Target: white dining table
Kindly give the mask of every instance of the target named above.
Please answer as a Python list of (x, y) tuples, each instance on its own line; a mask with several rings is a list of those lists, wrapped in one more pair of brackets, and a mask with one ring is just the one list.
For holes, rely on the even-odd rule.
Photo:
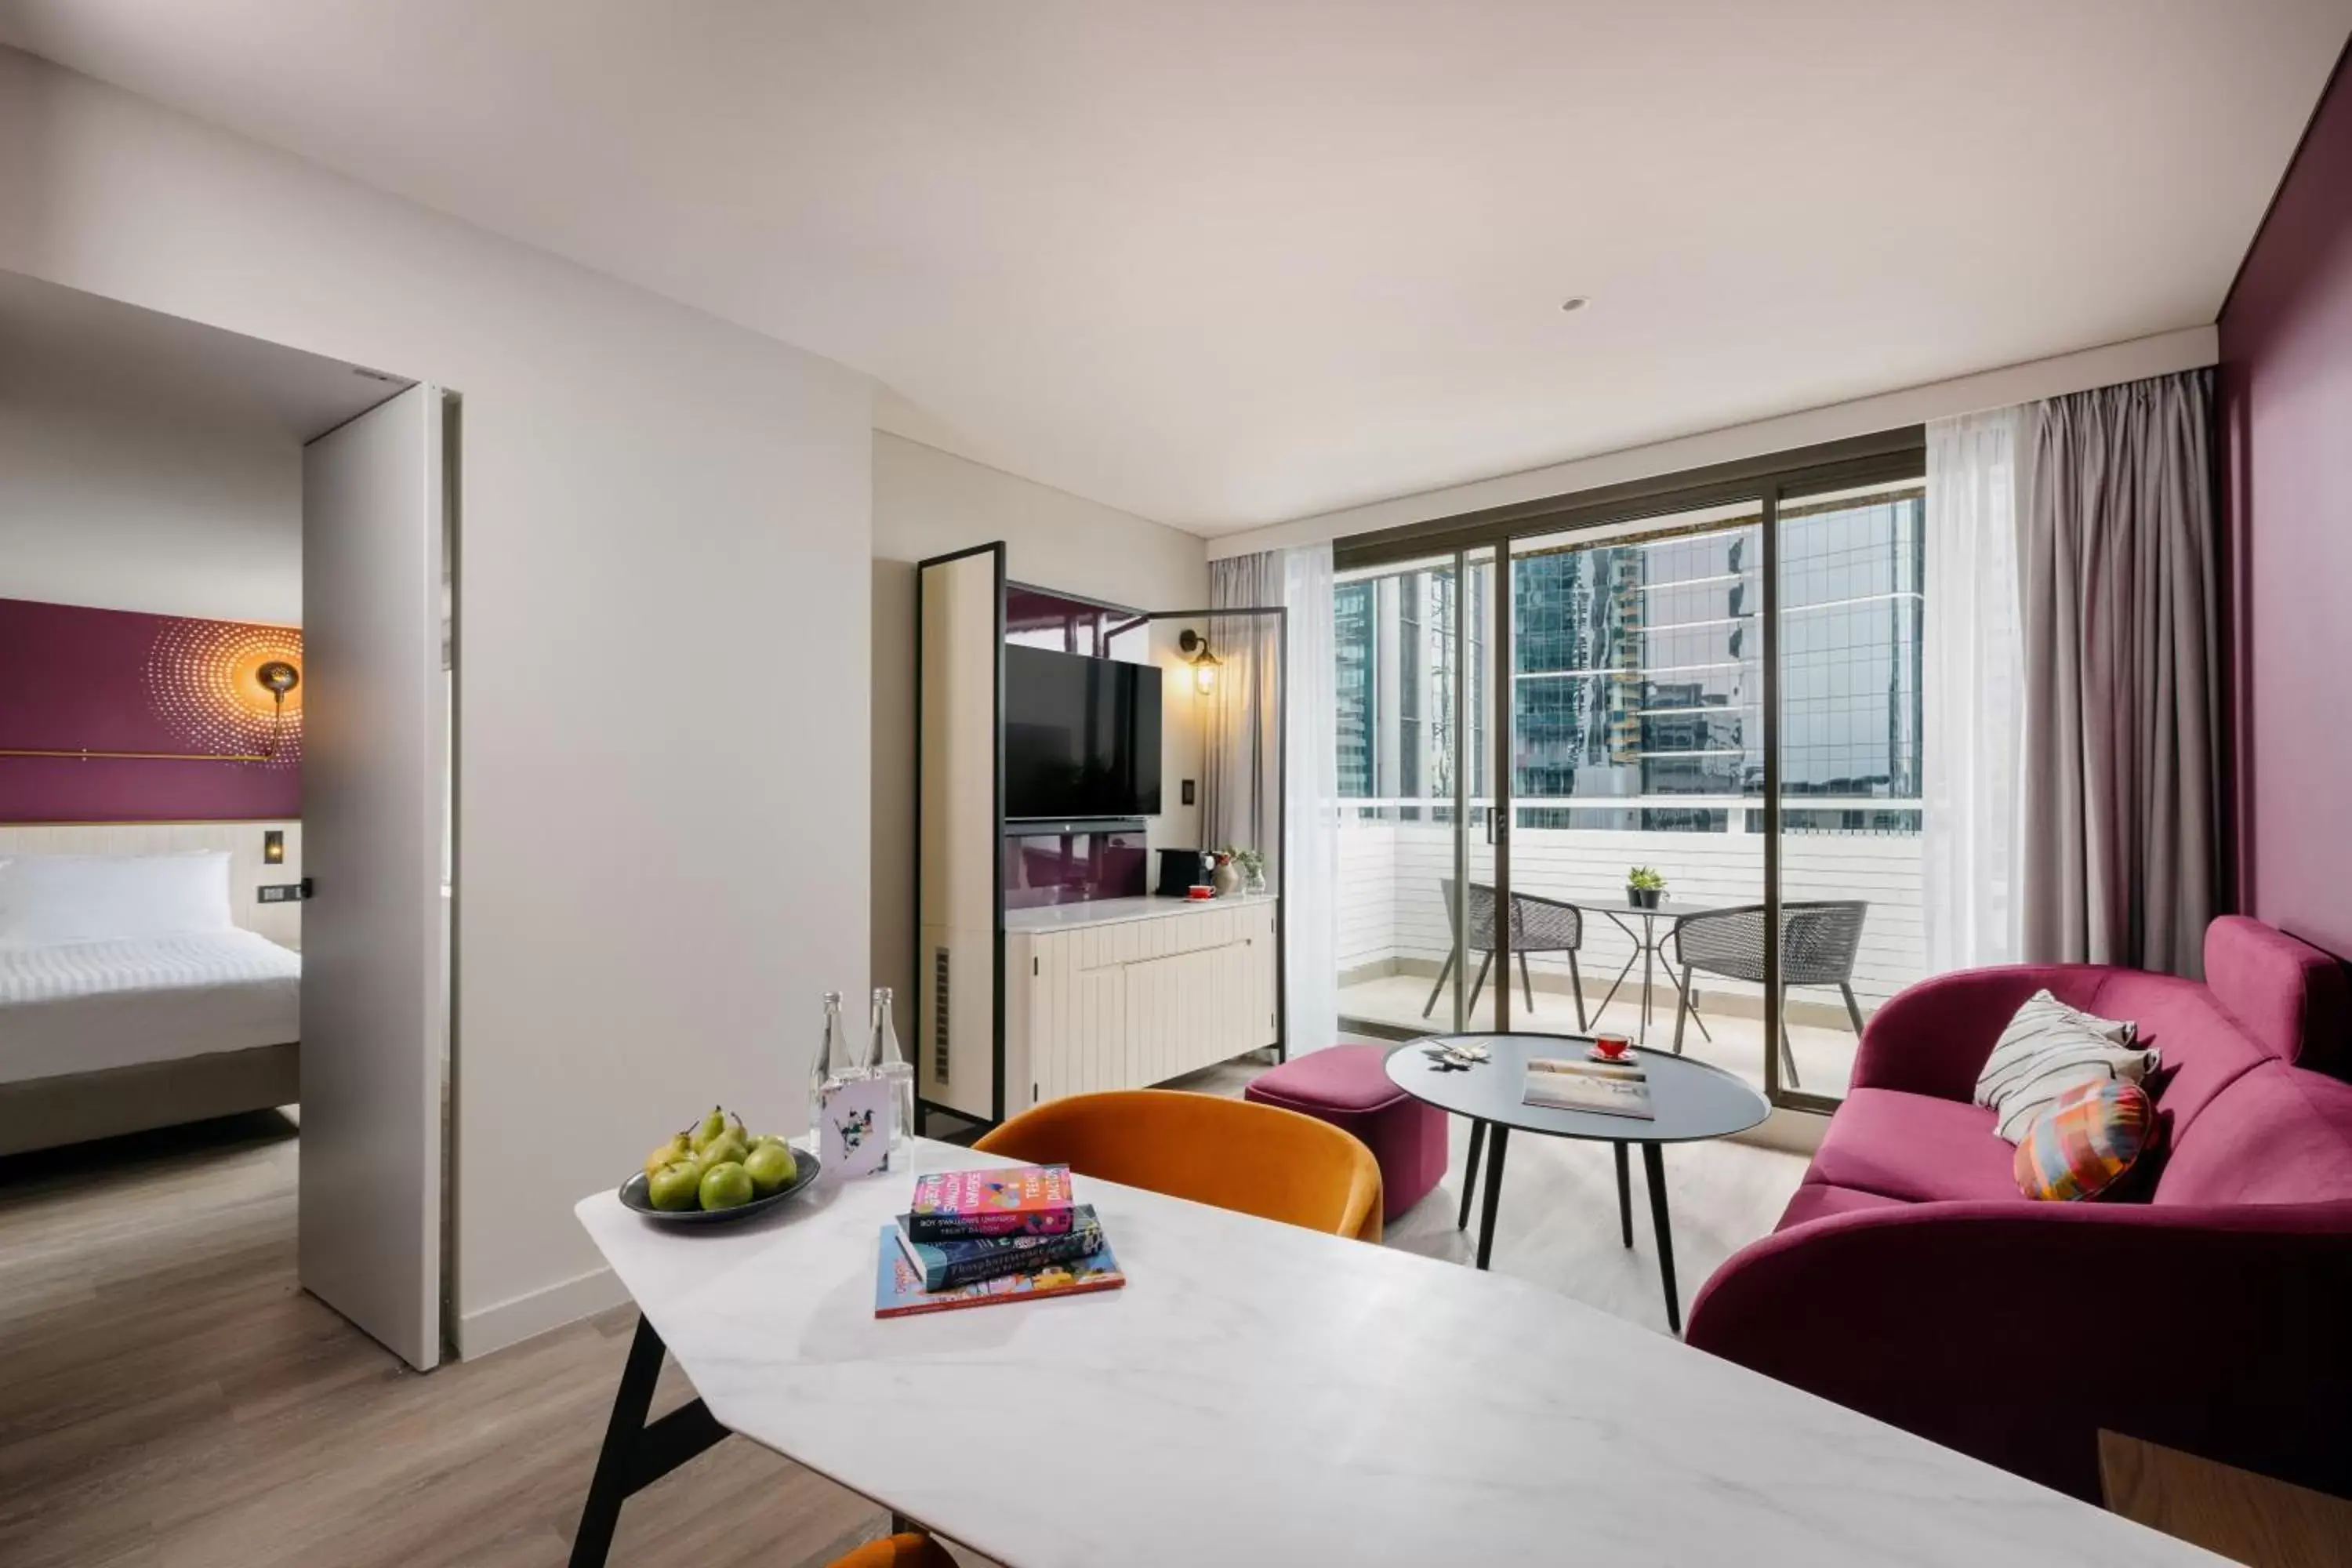
[[(1009, 1164), (944, 1142), (917, 1142), (908, 1172), (816, 1184), (806, 1195), (738, 1225), (659, 1226), (600, 1192), (575, 1211), (643, 1314), (615, 1417), (575, 1563), (599, 1562), (622, 1499), (730, 1432), (758, 1443), (1007, 1568), (1235, 1568), (1250, 1564), (1439, 1565), (1497, 1563), (1889, 1564), (2218, 1563), (2200, 1550), (1528, 1282), (1080, 1176), (1129, 1282), (1118, 1290), (877, 1321), (872, 1310), (880, 1227), (906, 1207), (916, 1172)], [(665, 1345), (702, 1401), (639, 1440), (630, 1376), (649, 1394)], [(1837, 1302), (1823, 1301), (1819, 1332), (1834, 1335)]]

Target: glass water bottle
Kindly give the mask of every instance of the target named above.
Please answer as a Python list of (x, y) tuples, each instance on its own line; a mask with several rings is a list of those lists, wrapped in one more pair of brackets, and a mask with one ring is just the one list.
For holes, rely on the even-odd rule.
[(813, 1137), (821, 1136), (825, 1101), (829, 1091), (845, 1080), (843, 1075), (854, 1059), (842, 1013), (842, 994), (830, 991), (824, 995), (824, 1030), (819, 1047), (814, 1055), (809, 1076), (809, 1119)]
[(915, 1106), (914, 1068), (901, 1049), (894, 1024), (892, 990), (878, 986), (872, 994), (872, 1074), (890, 1085), (891, 1121), (887, 1148), (887, 1163), (891, 1169), (906, 1169), (914, 1126)]

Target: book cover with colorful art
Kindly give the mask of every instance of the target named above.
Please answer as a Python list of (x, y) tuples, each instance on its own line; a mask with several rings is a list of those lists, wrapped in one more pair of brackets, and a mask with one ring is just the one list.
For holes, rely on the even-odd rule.
[(921, 1279), (898, 1242), (898, 1226), (895, 1221), (880, 1227), (875, 1310), (877, 1318), (889, 1318), (1021, 1300), (1116, 1289), (1127, 1282), (1107, 1241), (1084, 1258), (939, 1291), (925, 1290)]
[(902, 1249), (922, 1278), (926, 1290), (940, 1291), (1007, 1274), (1032, 1270), (1048, 1264), (1071, 1262), (1084, 1258), (1102, 1246), (1102, 1230), (1091, 1204), (1074, 1205), (1072, 1229), (1058, 1235), (1021, 1235), (929, 1243), (917, 1241), (908, 1231), (908, 1215), (900, 1215), (897, 1231)]
[(1024, 1234), (1057, 1236), (1072, 1229), (1073, 1187), (1067, 1166), (1044, 1165), (931, 1173), (919, 1178), (907, 1220), (909, 1236), (926, 1243)]

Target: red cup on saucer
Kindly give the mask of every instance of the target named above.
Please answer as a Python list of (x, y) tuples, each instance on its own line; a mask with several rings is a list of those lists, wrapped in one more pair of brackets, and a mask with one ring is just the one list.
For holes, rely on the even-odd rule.
[(1629, 1037), (1619, 1033), (1604, 1032), (1594, 1035), (1595, 1053), (1609, 1060), (1622, 1060), (1630, 1058), (1632, 1051), (1632, 1042)]

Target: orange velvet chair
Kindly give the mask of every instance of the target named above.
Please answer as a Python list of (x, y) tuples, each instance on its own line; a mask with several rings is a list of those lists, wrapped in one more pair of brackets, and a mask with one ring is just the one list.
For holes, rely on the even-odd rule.
[(1047, 1102), (1013, 1117), (974, 1142), (975, 1150), (1034, 1163), (1066, 1164), (1081, 1174), (1330, 1233), (1376, 1242), (1381, 1237), (1381, 1176), (1370, 1149), (1349, 1132), (1295, 1111), (1241, 1100), (1173, 1090), (1146, 1089), (1085, 1094)]
[(954, 1558), (928, 1535), (908, 1531), (868, 1542), (835, 1560), (829, 1568), (959, 1568)]

